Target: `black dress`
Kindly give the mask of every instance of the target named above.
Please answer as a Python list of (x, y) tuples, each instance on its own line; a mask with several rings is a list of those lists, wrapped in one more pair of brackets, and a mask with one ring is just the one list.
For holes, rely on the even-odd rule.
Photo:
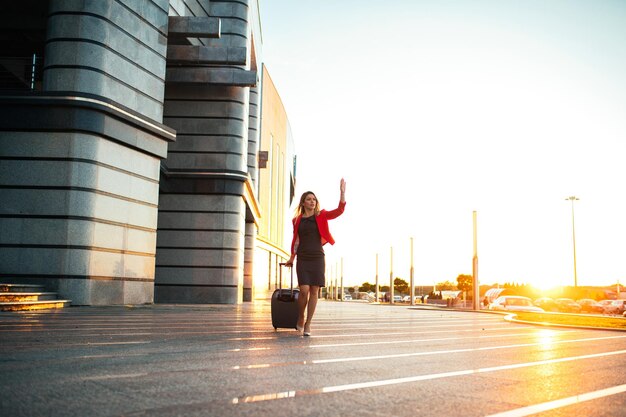
[(299, 244), (297, 250), (297, 254), (296, 271), (299, 285), (311, 285), (325, 287), (325, 255), (322, 247), (320, 235), (314, 215), (308, 217), (302, 217), (298, 229)]

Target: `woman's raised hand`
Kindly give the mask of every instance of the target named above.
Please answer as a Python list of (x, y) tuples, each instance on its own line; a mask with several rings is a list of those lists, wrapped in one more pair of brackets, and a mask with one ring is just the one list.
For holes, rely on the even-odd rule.
[(345, 179), (341, 178), (340, 183), (340, 189), (341, 197), (341, 201), (344, 201), (346, 185)]

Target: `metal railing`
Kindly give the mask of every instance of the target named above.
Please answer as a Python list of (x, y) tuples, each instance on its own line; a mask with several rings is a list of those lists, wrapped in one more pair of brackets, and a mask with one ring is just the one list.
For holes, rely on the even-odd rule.
[(43, 71), (43, 57), (33, 54), (32, 56), (24, 57), (8, 57), (0, 56), (0, 91), (22, 91), (26, 90), (35, 91), (39, 91), (42, 89)]

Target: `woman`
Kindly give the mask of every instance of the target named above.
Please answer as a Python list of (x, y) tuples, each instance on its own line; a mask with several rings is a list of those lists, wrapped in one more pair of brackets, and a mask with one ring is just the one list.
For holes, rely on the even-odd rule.
[(340, 182), (340, 199), (339, 206), (332, 211), (320, 210), (318, 201), (314, 193), (309, 191), (302, 194), (293, 222), (294, 229), (291, 247), (291, 257), (285, 264), (291, 267), (297, 256), (296, 270), (299, 288), (298, 308), (299, 312), (297, 326), (298, 331), (303, 331), (303, 336), (310, 336), (311, 332), (310, 327), (317, 303), (319, 288), (325, 286), (325, 258), (322, 246), (327, 243), (334, 244), (334, 240), (329, 230), (328, 221), (338, 217), (343, 213), (345, 205), (345, 190), (346, 184), (343, 177)]

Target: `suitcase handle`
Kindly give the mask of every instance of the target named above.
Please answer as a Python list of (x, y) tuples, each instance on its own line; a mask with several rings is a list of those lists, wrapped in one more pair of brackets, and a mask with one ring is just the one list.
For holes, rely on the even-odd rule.
[(286, 266), (290, 268), (291, 276), (291, 285), (290, 283), (291, 289), (291, 295), (293, 298), (293, 289), (294, 291), (293, 282), (293, 269), (292, 265), (287, 265), (287, 263), (279, 263), (279, 290), (283, 289), (282, 288), (282, 266)]

